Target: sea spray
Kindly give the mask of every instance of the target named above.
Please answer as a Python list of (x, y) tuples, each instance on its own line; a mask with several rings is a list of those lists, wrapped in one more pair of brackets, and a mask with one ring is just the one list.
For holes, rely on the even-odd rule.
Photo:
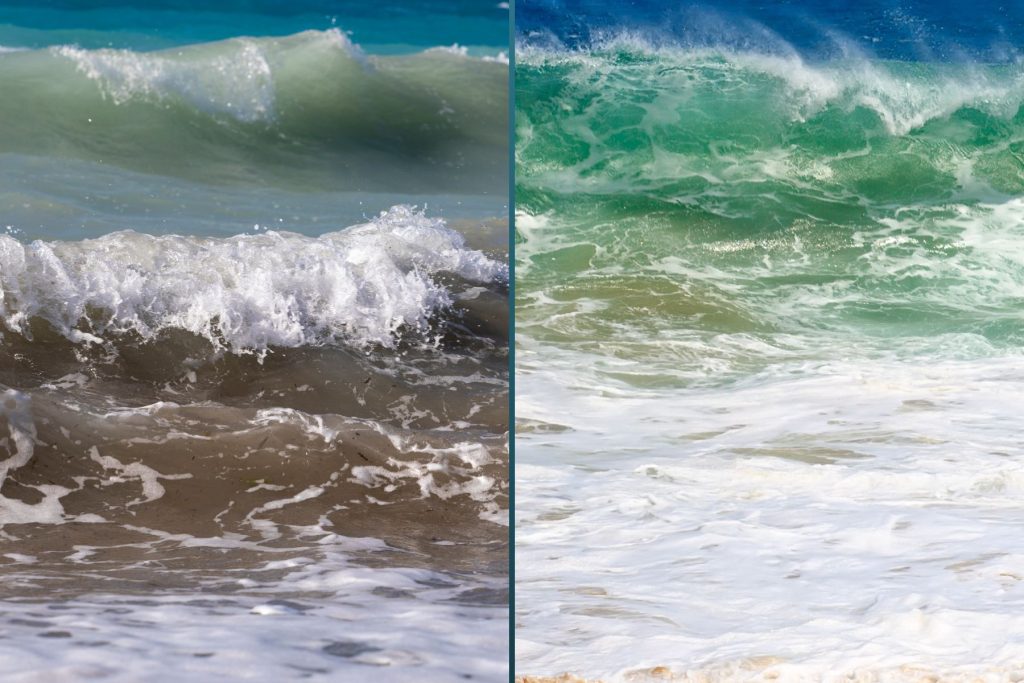
[(1024, 281), (1020, 158), (1022, 73), (1019, 63), (882, 59), (865, 50), (817, 58), (775, 36), (776, 49), (764, 50), (757, 32), (749, 40), (703, 45), (618, 35), (567, 46), (528, 37), (517, 53), (516, 448), (517, 672), (553, 675), (566, 671), (604, 680), (820, 679), (837, 676), (896, 681), (980, 675), (1011, 681), (1021, 667), (1019, 576), (1024, 549), (1015, 530), (1022, 473), (1015, 413), (1024, 366), (1020, 312)]
[(85, 242), (22, 244), (10, 237), (0, 235), (0, 314), (8, 331), (31, 337), (31, 322), (43, 320), (71, 340), (132, 333), (147, 341), (170, 329), (191, 332), (231, 351), (265, 352), (270, 346), (294, 347), (344, 341), (393, 347), (400, 329), (426, 335), (434, 314), (453, 305), (449, 291), (435, 280), (443, 272), (477, 283), (505, 283), (508, 268), (479, 252), (465, 248), (463, 236), (410, 207), (397, 206), (367, 224), (313, 238), (288, 233), (266, 232), (221, 240), (182, 236), (153, 236), (123, 231)]

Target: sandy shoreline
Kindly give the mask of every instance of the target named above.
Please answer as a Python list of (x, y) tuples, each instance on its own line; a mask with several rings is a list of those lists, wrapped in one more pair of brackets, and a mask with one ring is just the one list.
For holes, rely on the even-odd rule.
[(586, 678), (569, 672), (551, 676), (526, 674), (516, 676), (515, 683), (652, 683), (669, 681), (682, 683), (785, 682), (810, 683), (814, 681), (829, 682), (876, 683), (1015, 683), (1024, 680), (1024, 663), (990, 667), (960, 667), (956, 670), (948, 669), (943, 670), (921, 665), (906, 665), (877, 668), (841, 668), (831, 669), (821, 666), (808, 666), (797, 664), (786, 664), (774, 657), (758, 657), (753, 659), (698, 669), (674, 669), (662, 666), (629, 670), (608, 678)]

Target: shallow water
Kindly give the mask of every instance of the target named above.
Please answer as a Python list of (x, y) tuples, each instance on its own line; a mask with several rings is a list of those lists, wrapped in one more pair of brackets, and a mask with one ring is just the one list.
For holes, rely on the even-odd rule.
[(5, 95), (0, 106), (0, 597), (0, 663), (10, 680), (335, 679), (340, 675), (389, 680), (502, 680), (508, 672), (507, 63), (502, 52), (507, 9), (440, 5), (392, 25), (363, 7), (350, 26), (317, 3), (214, 13), (174, 3), (132, 10), (67, 5), (58, 10), (0, 7), (0, 77)]
[(782, 40), (694, 44), (625, 32), (563, 46), (539, 30), (517, 50), (517, 298), (516, 673), (552, 675), (565, 671), (602, 680), (840, 680), (971, 679), (1012, 680), (1024, 660), (1020, 627), (1022, 550), (1016, 529), (1021, 466), (1015, 414), (1024, 362), (1020, 352), (1021, 238), (1021, 73), (1019, 63), (912, 61), (852, 51), (818, 60)]

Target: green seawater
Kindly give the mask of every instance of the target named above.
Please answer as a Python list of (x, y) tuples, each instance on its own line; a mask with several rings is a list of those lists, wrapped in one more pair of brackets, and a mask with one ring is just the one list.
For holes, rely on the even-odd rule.
[(259, 184), (292, 189), (472, 193), (493, 192), (505, 178), (507, 123), (501, 103), (507, 80), (507, 64), (475, 58), (454, 49), (435, 49), (404, 56), (367, 55), (338, 30), (321, 32), (309, 31), (281, 38), (241, 38), (152, 52), (104, 49), (86, 50), (71, 46), (0, 53), (0, 86), (7, 95), (0, 100), (0, 152), (106, 164), (140, 172), (226, 185)]
[[(941, 64), (874, 61), (856, 58), (812, 65), (793, 57), (714, 51), (656, 50), (623, 44), (583, 53), (522, 49), (516, 68), (517, 253), (518, 330), (526, 339), (609, 358), (608, 375), (640, 386), (713, 383), (763, 370), (777, 361), (818, 363), (837, 358), (971, 358), (1016, 352), (1024, 342), (1024, 261), (1021, 257), (1024, 179), (1024, 69), (1017, 65)], [(647, 362), (646, 372), (619, 376), (614, 359)]]
[(271, 229), (317, 235), (360, 223), (398, 204), (418, 205), (451, 220), (488, 219), (506, 212), (508, 181), (507, 63), (500, 56), (476, 56), (459, 47), (436, 47), (401, 55), (368, 53), (338, 28), (279, 37), (241, 37), (151, 51), (59, 45), (40, 49), (0, 49), (0, 230), (21, 239), (83, 239), (121, 230), (161, 234), (199, 234), (223, 237)]

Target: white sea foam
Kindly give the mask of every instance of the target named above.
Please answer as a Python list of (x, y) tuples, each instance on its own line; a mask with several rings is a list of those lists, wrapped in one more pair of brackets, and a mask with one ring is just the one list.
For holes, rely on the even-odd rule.
[[(943, 118), (964, 107), (973, 107), (1005, 119), (1014, 117), (1024, 100), (1024, 69), (1018, 66), (995, 67), (979, 64), (910, 65), (873, 59), (855, 50), (847, 50), (840, 58), (818, 63), (808, 62), (793, 49), (766, 50), (660, 44), (642, 35), (617, 34), (595, 42), (588, 50), (569, 50), (564, 47), (527, 44), (517, 47), (517, 60), (524, 64), (562, 63), (578, 66), (580, 83), (613, 65), (619, 51), (638, 52), (657, 59), (660, 65), (670, 65), (683, 77), (677, 78), (659, 67), (651, 71), (663, 89), (670, 81), (680, 97), (716, 78), (734, 89), (739, 81), (749, 86), (759, 78), (772, 78), (782, 87), (765, 103), (772, 109), (786, 111), (795, 121), (810, 118), (831, 104), (849, 110), (862, 106), (875, 112), (891, 135), (904, 135), (930, 121)], [(642, 60), (636, 67), (616, 66), (621, 73), (639, 74), (651, 66)]]
[[(275, 117), (276, 103), (272, 50), (275, 42), (240, 38), (217, 44), (218, 49), (211, 53), (209, 45), (201, 49), (171, 50), (154, 53), (110, 49), (88, 50), (73, 46), (59, 46), (50, 49), (56, 54), (71, 60), (80, 72), (100, 84), (104, 96), (119, 104), (139, 99), (160, 101), (177, 98), (204, 112), (229, 116), (243, 122), (270, 121)], [(360, 50), (337, 28), (321, 32), (309, 31), (283, 40), (304, 42), (310, 48), (324, 47), (340, 50), (343, 55), (361, 62), (365, 59)]]
[(34, 451), (36, 430), (31, 411), (31, 400), (27, 395), (12, 389), (7, 389), (0, 396), (0, 416), (6, 424), (8, 435), (0, 439), (0, 443), (7, 455), (0, 463), (0, 487), (10, 472), (27, 464)]
[(126, 505), (131, 506), (154, 501), (162, 497), (165, 492), (164, 487), (159, 483), (159, 479), (169, 479), (173, 480), (188, 479), (193, 475), (186, 473), (169, 475), (160, 473), (140, 462), (123, 463), (116, 458), (108, 455), (101, 455), (99, 450), (96, 446), (92, 446), (89, 451), (90, 458), (106, 470), (114, 470), (117, 474), (112, 477), (103, 479), (103, 485), (108, 485), (112, 483), (119, 483), (126, 480), (138, 480), (141, 486), (141, 497), (131, 501)]
[(80, 71), (90, 78), (102, 84), (104, 94), (120, 105), (135, 98), (160, 99), (177, 96), (203, 111), (228, 115), (247, 122), (271, 119), (274, 113), (274, 88), (271, 69), (264, 52), (253, 42), (239, 40), (237, 54), (215, 58), (212, 62), (188, 63), (166, 57), (124, 50), (89, 50), (68, 46), (53, 48), (57, 54), (72, 60)]
[(469, 51), (467, 46), (463, 46), (456, 43), (449, 46), (438, 46), (433, 48), (429, 48), (426, 52), (437, 52), (456, 56), (465, 57), (469, 57)]
[[(0, 456), (7, 455), (0, 463), (0, 487), (12, 472), (29, 464), (35, 451), (37, 431), (32, 410), (31, 398), (24, 393), (6, 388), (0, 396), (0, 428), (6, 423), (7, 437), (0, 437)], [(0, 495), (0, 528), (5, 524), (48, 523), (61, 522), (64, 511), (59, 499), (68, 493), (71, 489), (55, 485), (41, 485), (34, 487), (41, 496), (40, 500), (29, 502)]]
[(423, 498), (434, 496), (443, 500), (465, 495), (478, 502), (489, 503), (503, 490), (502, 482), (481, 472), (483, 467), (494, 462), (494, 457), (484, 445), (476, 442), (459, 442), (447, 447), (438, 447), (423, 443), (414, 437), (388, 433), (389, 439), (398, 451), (417, 455), (417, 459), (390, 460), (383, 466), (356, 466), (351, 469), (351, 481), (372, 488), (392, 488), (406, 481), (414, 483), (418, 487)]
[[(479, 282), (507, 279), (507, 267), (466, 246), (461, 235), (408, 206), (396, 206), (367, 224), (316, 238), (272, 232), (220, 240), (179, 236), (156, 237), (126, 231), (83, 242), (34, 242), (27, 245), (0, 235), (0, 315), (8, 329), (27, 334), (30, 319), (43, 318), (71, 340), (96, 341), (96, 335), (130, 332), (149, 339), (169, 328), (182, 329), (207, 338), (216, 346), (237, 351), (264, 351), (272, 345), (292, 347), (341, 341), (393, 345), (399, 329), (428, 330), (430, 316), (451, 303), (451, 293), (435, 279), (441, 271)], [(80, 329), (82, 319), (91, 319), (89, 330)]]
[[(689, 392), (632, 389), (606, 379), (597, 386), (589, 369), (596, 359), (579, 353), (542, 351), (525, 339), (517, 384), (517, 412), (524, 425), (517, 440), (518, 671), (545, 673), (568, 671), (626, 681), (630, 669), (663, 666), (677, 673), (706, 671), (709, 680), (744, 680), (755, 672), (782, 680), (826, 680), (828, 676), (860, 675), (869, 680), (905, 680), (913, 671), (990, 674), (993, 681), (1006, 681), (1023, 660), (1024, 548), (1019, 531), (1019, 503), (1024, 487), (1016, 408), (1024, 398), (1024, 363), (1018, 358), (918, 363), (838, 362), (785, 374), (774, 371), (739, 385)], [(764, 659), (753, 668), (736, 665), (756, 654)]]
[[(8, 681), (36, 681), (43, 670), (47, 681), (68, 682), (92, 678), (114, 681), (167, 680), (184, 677), (193, 680), (288, 680), (314, 671), (314, 678), (399, 682), (411, 680), (452, 681), (466, 680), (495, 681), (507, 679), (507, 609), (501, 606), (466, 606), (458, 599), (461, 591), (498, 584), (481, 578), (456, 586), (445, 575), (420, 569), (386, 566), (364, 567), (352, 561), (352, 554), (385, 549), (381, 541), (341, 537), (315, 528), (315, 554), (247, 569), (231, 593), (220, 593), (221, 579), (196, 588), (202, 592), (149, 591), (144, 600), (127, 598), (112, 585), (110, 594), (101, 592), (61, 601), (59, 610), (43, 610), (35, 603), (5, 602), (1, 607), (13, 618), (9, 635), (0, 646), (0, 664)], [(93, 549), (83, 546), (74, 551), (85, 558)], [(35, 565), (26, 565), (24, 572), (30, 574)]]

